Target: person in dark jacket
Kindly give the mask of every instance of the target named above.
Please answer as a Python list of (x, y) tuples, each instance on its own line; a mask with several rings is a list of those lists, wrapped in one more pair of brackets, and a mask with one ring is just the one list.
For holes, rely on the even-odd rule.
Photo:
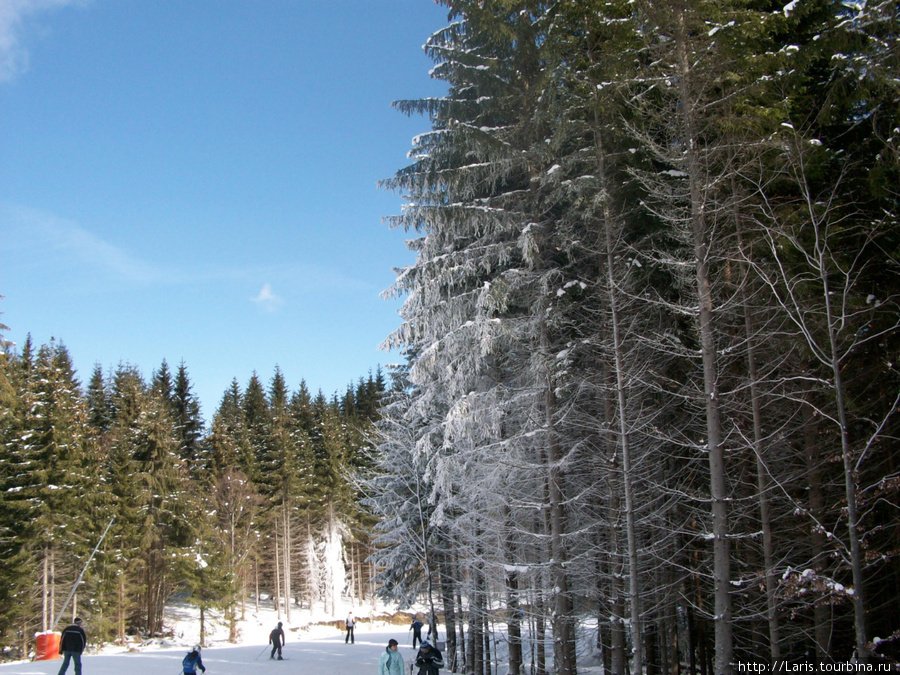
[(412, 647), (415, 648), (422, 643), (422, 637), (421, 632), (423, 624), (416, 615), (412, 621), (410, 628), (413, 632)]
[(82, 625), (83, 622), (81, 618), (75, 618), (73, 624), (65, 628), (61, 635), (60, 646), (60, 650), (63, 654), (64, 658), (58, 675), (63, 675), (66, 673), (70, 660), (74, 663), (74, 671), (75, 675), (81, 675), (82, 670), (81, 665), (81, 656), (86, 646), (86, 635)]
[(183, 675), (195, 675), (198, 669), (205, 673), (206, 669), (202, 661), (200, 653), (201, 649), (200, 645), (194, 645), (189, 653), (183, 658)]
[(418, 675), (437, 675), (439, 669), (444, 667), (444, 662), (441, 652), (426, 640), (422, 644), (416, 658), (415, 663), (419, 668)]
[(269, 658), (274, 660), (276, 651), (278, 654), (278, 660), (283, 660), (282, 653), (282, 648), (285, 643), (285, 634), (282, 627), (282, 622), (278, 622), (277, 627), (271, 631), (269, 641), (272, 645), (272, 650)]

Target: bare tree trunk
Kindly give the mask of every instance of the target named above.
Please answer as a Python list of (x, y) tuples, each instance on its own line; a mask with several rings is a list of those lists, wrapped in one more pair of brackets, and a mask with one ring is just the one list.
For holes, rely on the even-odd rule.
[[(626, 532), (629, 566), (629, 580), (633, 658), (633, 673), (641, 675), (643, 671), (643, 649), (640, 586), (635, 522), (629, 422), (627, 418), (625, 368), (619, 314), (619, 299), (616, 291), (617, 285), (614, 271), (615, 251), (613, 230), (614, 222), (608, 198), (603, 206), (603, 240), (605, 245), (604, 260), (606, 271), (606, 285), (613, 344), (613, 361), (614, 367), (618, 433), (618, 447), (621, 451), (622, 463), (622, 478), (625, 500)], [(599, 164), (598, 171), (603, 189), (607, 190), (605, 157), (601, 133), (596, 135)]]
[[(751, 401), (753, 432), (753, 447), (756, 467), (757, 491), (763, 540), (764, 567), (770, 654), (772, 662), (781, 658), (777, 609), (777, 582), (775, 577), (773, 536), (769, 508), (769, 498), (770, 482), (764, 456), (762, 419), (755, 350), (755, 327), (746, 288), (748, 281), (746, 274), (747, 270), (743, 269), (740, 292), (747, 346), (746, 352)], [(742, 259), (750, 259), (744, 249), (740, 214), (735, 213), (735, 223)], [(735, 187), (732, 192), (737, 193)]]
[[(803, 433), (807, 470), (808, 498), (808, 507), (814, 524), (810, 529), (810, 539), (814, 570), (818, 573), (823, 573), (823, 562), (826, 554), (827, 540), (824, 530), (818, 525), (824, 522), (825, 502), (822, 487), (819, 446), (817, 435), (814, 409), (809, 405), (803, 405), (804, 422)], [(817, 663), (823, 663), (830, 657), (831, 645), (831, 630), (828, 603), (813, 602), (813, 631)]]
[(289, 506), (286, 502), (283, 507), (283, 527), (284, 531), (283, 540), (284, 562), (284, 584), (285, 614), (286, 620), (289, 624), (291, 620), (291, 604), (292, 600), (291, 583), (291, 551), (292, 545), (290, 514), (290, 510)]
[(491, 660), (492, 658), (490, 624), (488, 620), (487, 612), (486, 612), (482, 619), (483, 625), (483, 635), (484, 645), (483, 649), (484, 675), (492, 675), (492, 665)]
[(125, 574), (119, 574), (118, 597), (118, 612), (117, 616), (118, 632), (118, 636), (119, 644), (124, 645), (126, 637), (125, 636), (126, 627), (125, 623), (126, 604), (125, 581)]
[(481, 586), (480, 571), (476, 569), (472, 573), (473, 581), (473, 598), (470, 602), (469, 617), (469, 631), (470, 649), (472, 665), (469, 671), (475, 675), (484, 675), (483, 628), (483, 609), (481, 604), (483, 600)]
[[(55, 564), (55, 549), (52, 545), (49, 550), (50, 564), (50, 617), (56, 617), (55, 600), (56, 581)], [(51, 630), (55, 628), (55, 626), (50, 626)]]
[(679, 100), (682, 107), (687, 174), (690, 187), (690, 208), (694, 250), (696, 291), (699, 308), (699, 326), (706, 407), (707, 447), (709, 457), (713, 547), (713, 569), (715, 600), (714, 616), (715, 634), (715, 675), (731, 675), (733, 654), (730, 552), (728, 533), (727, 488), (720, 416), (713, 301), (711, 292), (709, 239), (702, 186), (702, 171), (698, 154), (698, 139), (694, 119), (694, 103), (691, 92), (692, 72), (689, 58), (684, 13), (678, 15), (676, 46), (679, 81)]
[(275, 566), (274, 575), (274, 589), (273, 596), (274, 608), (277, 614), (278, 619), (282, 619), (281, 615), (280, 598), (281, 594), (280, 577), (279, 551), (278, 528), (277, 525), (274, 529), (274, 562)]
[(536, 591), (535, 609), (536, 613), (536, 626), (535, 630), (536, 640), (536, 661), (535, 675), (547, 675), (546, 662), (546, 625), (545, 621), (546, 609), (546, 604), (544, 600), (543, 590), (539, 587)]
[[(465, 630), (466, 618), (462, 601), (461, 590), (461, 584), (457, 582), (456, 587), (455, 600), (458, 612), (459, 620), (459, 637), (458, 641), (460, 657), (460, 670), (464, 672), (469, 672), (468, 664), (471, 657), (471, 651), (468, 652), (469, 656), (467, 659), (467, 646)], [(458, 562), (454, 555), (454, 568), (457, 579), (459, 575), (459, 567)]]
[[(551, 559), (550, 567), (555, 598), (553, 619), (555, 670), (560, 675), (577, 675), (573, 608), (565, 566), (568, 562), (568, 554), (564, 542), (566, 523), (564, 500), (562, 461), (562, 451), (555, 428), (557, 403), (553, 378), (548, 371), (544, 400), (545, 422), (548, 435), (547, 444), (547, 488), (549, 512), (549, 527)], [(542, 351), (548, 354), (550, 342), (548, 325), (543, 321), (541, 328)]]
[[(607, 448), (606, 467), (607, 502), (606, 507), (607, 519), (605, 556), (606, 554), (609, 601), (609, 666), (613, 675), (624, 675), (626, 667), (626, 655), (624, 591), (621, 584), (624, 577), (624, 558), (620, 549), (620, 524), (621, 502), (620, 495), (617, 445), (611, 435), (607, 435), (606, 448)], [(609, 426), (614, 426), (616, 417), (614, 401), (607, 395), (603, 395), (603, 401), (606, 421)], [(612, 380), (612, 375), (606, 364), (601, 364), (601, 377), (604, 384)]]
[(866, 624), (863, 568), (864, 564), (858, 529), (858, 515), (856, 481), (856, 472), (850, 440), (841, 370), (838, 358), (838, 347), (833, 326), (834, 318), (827, 275), (823, 274), (824, 300), (826, 304), (828, 335), (834, 386), (834, 392), (839, 422), (847, 509), (847, 527), (850, 544), (851, 566), (854, 589), (852, 599), (854, 610), (854, 623), (857, 655), (865, 662), (869, 654)]
[(503, 519), (505, 534), (503, 539), (504, 547), (503, 558), (508, 562), (505, 572), (505, 581), (507, 601), (508, 669), (508, 675), (520, 675), (522, 666), (521, 612), (519, 598), (519, 576), (516, 564), (517, 560), (512, 539), (508, 505), (503, 505)]
[(454, 604), (454, 589), (455, 583), (450, 561), (446, 553), (442, 553), (438, 561), (441, 602), (443, 607), (446, 631), (446, 646), (444, 652), (448, 672), (457, 672), (457, 647), (456, 624), (456, 614)]

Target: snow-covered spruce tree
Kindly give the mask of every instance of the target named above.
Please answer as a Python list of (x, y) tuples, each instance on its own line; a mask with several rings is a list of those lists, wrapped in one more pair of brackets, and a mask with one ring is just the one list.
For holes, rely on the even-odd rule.
[(112, 583), (114, 596), (113, 614), (115, 624), (114, 633), (119, 644), (125, 644), (126, 629), (142, 625), (142, 600), (138, 570), (140, 565), (141, 495), (142, 488), (138, 467), (131, 447), (125, 440), (128, 430), (137, 418), (141, 398), (145, 395), (143, 380), (135, 369), (120, 365), (112, 375), (109, 390), (109, 401), (112, 412), (111, 425), (105, 442), (104, 473), (109, 481), (112, 507), (116, 520), (108, 536), (110, 546), (115, 552), (114, 558), (103, 572), (107, 584)]
[[(227, 616), (233, 616), (236, 581), (232, 562), (235, 558), (235, 542), (226, 535), (236, 535), (235, 529), (223, 533), (221, 529), (222, 519), (216, 511), (219, 506), (225, 507), (225, 513), (233, 515), (236, 511), (220, 500), (235, 496), (235, 492), (227, 492), (223, 495), (206, 489), (190, 491), (190, 513), (195, 514), (188, 521), (188, 535), (191, 539), (191, 544), (179, 567), (184, 571), (181, 589), (187, 592), (188, 601), (199, 609), (199, 643), (206, 647), (206, 638), (209, 633), (208, 614), (209, 610), (224, 610)], [(216, 483), (209, 488), (219, 487)]]
[(182, 361), (179, 366), (175, 376), (171, 401), (176, 432), (179, 439), (179, 455), (187, 462), (192, 478), (210, 471), (209, 463), (208, 448), (201, 440), (204, 434), (200, 405), (192, 390), (192, 384), (189, 377), (186, 364)]
[(298, 580), (298, 597), (303, 598), (309, 608), (322, 601), (318, 590), (321, 586), (315, 552), (315, 537), (312, 526), (318, 512), (318, 502), (315, 492), (315, 461), (313, 443), (311, 437), (314, 433), (315, 421), (312, 405), (312, 399), (305, 381), (301, 381), (297, 390), (292, 393), (289, 405), (291, 438), (294, 449), (297, 466), (298, 494), (295, 505), (297, 521), (297, 547), (300, 552), (297, 556), (296, 565)]
[[(0, 459), (0, 543), (0, 575), (7, 581), (0, 589), (0, 625), (7, 627), (19, 624), (19, 606), (14, 600), (19, 591), (20, 583), (27, 579), (27, 569), (24, 563), (27, 553), (24, 540), (17, 535), (21, 532), (21, 521), (17, 517), (11, 493), (7, 491), (8, 480), (13, 476), (11, 456), (14, 441), (19, 437), (20, 426), (16, 409), (17, 391), (13, 383), (17, 379), (12, 371), (15, 364), (9, 353), (10, 346), (0, 332)], [(0, 331), (6, 331), (7, 326), (0, 324)], [(6, 629), (0, 635), (6, 637)]]
[(397, 391), (384, 408), (379, 423), (372, 471), (364, 476), (360, 486), (366, 496), (363, 503), (379, 518), (373, 543), (375, 550), (371, 559), (380, 571), (374, 580), (379, 586), (379, 595), (386, 600), (397, 602), (402, 607), (412, 606), (423, 594), (432, 610), (434, 606), (436, 529), (430, 525), (435, 506), (433, 499), (431, 475), (427, 466), (429, 455), (419, 450), (424, 427), (412, 407), (412, 393)]
[(344, 543), (344, 556), (349, 575), (345, 593), (354, 603), (364, 601), (374, 590), (371, 583), (371, 567), (365, 562), (372, 551), (370, 536), (377, 519), (366, 509), (359, 505), (364, 496), (360, 491), (355, 476), (370, 469), (372, 459), (369, 450), (374, 433), (374, 424), (379, 418), (385, 392), (385, 380), (380, 368), (374, 374), (370, 371), (367, 378), (360, 377), (355, 385), (348, 385), (346, 393), (341, 403), (341, 415), (344, 421), (347, 462), (342, 475), (348, 488), (348, 500), (344, 515), (349, 534)]
[(258, 375), (254, 372), (245, 388), (241, 401), (243, 416), (250, 450), (249, 465), (243, 468), (257, 484), (262, 480), (262, 473), (263, 469), (260, 465), (260, 461), (264, 454), (271, 426), (271, 417), (268, 400), (263, 386)]
[(241, 400), (242, 394), (239, 383), (235, 379), (224, 393), (217, 409), (214, 414), (205, 442), (209, 449), (209, 470), (217, 475), (229, 470), (238, 469), (245, 472), (251, 464), (249, 460), (250, 452)]
[(89, 422), (95, 434), (101, 437), (109, 432), (113, 419), (114, 413), (108, 385), (101, 366), (96, 364), (87, 385), (85, 395), (89, 416)]
[(246, 583), (247, 574), (251, 568), (252, 555), (258, 543), (259, 537), (257, 518), (263, 507), (263, 500), (247, 476), (237, 469), (228, 469), (214, 476), (210, 491), (210, 495), (216, 519), (216, 523), (211, 536), (217, 539), (219, 547), (227, 553), (222, 565), (228, 582), (223, 596), (228, 600), (225, 607), (229, 630), (229, 641), (237, 641), (237, 620), (245, 617)]
[[(489, 591), (503, 567), (502, 552), (518, 548), (497, 546), (494, 539), (511, 517), (525, 525), (515, 531), (526, 539), (520, 549), (545, 552), (543, 558), (532, 562), (549, 570), (557, 672), (575, 672), (573, 603), (567, 575), (566, 473), (570, 468), (561, 430), (567, 403), (558, 399), (559, 377), (565, 376), (556, 357), (562, 329), (553, 303), (570, 255), (554, 213), (539, 211), (540, 176), (551, 168), (542, 133), (531, 114), (541, 90), (541, 25), (548, 21), (543, 3), (451, 3), (451, 15), (460, 20), (432, 37), (426, 47), (438, 63), (432, 73), (449, 83), (449, 95), (437, 100), (398, 102), (401, 111), (430, 113), (434, 131), (414, 139), (413, 164), (385, 184), (401, 191), (410, 203), (391, 223), (424, 234), (411, 245), (418, 255), (416, 264), (400, 273), (394, 291), (408, 297), (401, 312), (404, 322), (392, 340), (415, 353), (409, 378), (417, 389), (413, 406), (441, 429), (441, 447), (434, 447), (435, 491), (441, 494), (433, 519), (436, 527), (446, 527), (454, 545), (461, 548), (472, 587), (470, 621), (482, 622), (480, 593)], [(475, 672), (482, 668), (476, 639)], [(547, 520), (532, 518), (546, 508)], [(539, 500), (522, 499), (523, 493), (536, 495)]]
[(442, 444), (441, 417), (422, 415), (423, 410), (435, 411), (431, 408), (417, 407), (417, 389), (408, 381), (409, 367), (405, 364), (392, 370), (393, 389), (386, 397), (376, 424), (371, 466), (360, 474), (360, 489), (365, 496), (363, 502), (378, 520), (374, 527), (376, 534), (372, 542), (374, 551), (370, 559), (379, 571), (374, 577), (380, 596), (406, 607), (423, 598), (429, 608), (429, 617), (437, 616), (436, 601), (439, 597), (447, 629), (445, 659), (451, 672), (455, 672), (464, 661), (463, 641), (457, 639), (457, 591), (460, 581), (453, 562), (454, 547), (445, 528), (436, 526), (433, 516), (443, 498), (434, 483), (434, 463)]
[(297, 497), (300, 467), (297, 461), (299, 454), (293, 442), (289, 409), (289, 392), (280, 368), (276, 367), (268, 392), (270, 419), (267, 436), (263, 450), (256, 455), (260, 472), (258, 486), (261, 493), (268, 501), (271, 512), (271, 531), (278, 533), (269, 544), (276, 572), (276, 608), (281, 607), (281, 599), (284, 598), (284, 610), (287, 621), (291, 621), (292, 579), (293, 518), (295, 501)]
[[(579, 588), (598, 587), (602, 635), (611, 635), (604, 652), (615, 672), (624, 669), (624, 625), (629, 627), (634, 671), (642, 671), (645, 658), (640, 560), (641, 541), (658, 541), (648, 531), (639, 537), (641, 500), (648, 506), (653, 497), (635, 490), (639, 482), (634, 460), (651, 447), (641, 429), (651, 423), (655, 411), (645, 404), (648, 354), (638, 335), (650, 332), (653, 314), (636, 297), (634, 275), (640, 272), (632, 246), (641, 237), (644, 220), (629, 204), (635, 191), (625, 171), (635, 157), (625, 124), (628, 113), (621, 96), (634, 72), (642, 44), (631, 3), (557, 3), (556, 5), (544, 47), (553, 76), (546, 79), (538, 110), (550, 130), (545, 143), (554, 163), (541, 179), (544, 202), (557, 213), (571, 258), (564, 286), (558, 290), (556, 303), (565, 318), (566, 349), (557, 356), (570, 374), (568, 386), (575, 406), (568, 422), (566, 443), (581, 450), (573, 457), (585, 482), (571, 490), (577, 496), (573, 531), (594, 531), (591, 542), (582, 544), (586, 562)], [(623, 614), (621, 580), (627, 578), (627, 622)], [(609, 565), (599, 584), (591, 584), (600, 565)]]
[(18, 601), (30, 625), (49, 631), (78, 573), (78, 560), (86, 557), (97, 520), (94, 511), (102, 486), (92, 490), (97, 460), (87, 427), (87, 414), (68, 352), (63, 345), (52, 342), (41, 347), (17, 380), (21, 386), (18, 396), (20, 411), (20, 428), (7, 460), (15, 471), (10, 473), (5, 490), (11, 495), (10, 506), (18, 505), (18, 534), (30, 553), (32, 582), (41, 590), (36, 608), (24, 595)]
[(193, 512), (190, 507), (187, 470), (178, 454), (178, 447), (173, 424), (166, 402), (151, 393), (142, 400), (140, 413), (119, 440), (130, 450), (140, 480), (140, 492), (138, 496), (141, 514), (139, 574), (145, 625), (149, 634), (154, 635), (161, 630), (165, 606), (170, 594), (185, 577), (184, 565), (190, 560), (188, 549), (193, 543), (190, 528), (190, 519)]

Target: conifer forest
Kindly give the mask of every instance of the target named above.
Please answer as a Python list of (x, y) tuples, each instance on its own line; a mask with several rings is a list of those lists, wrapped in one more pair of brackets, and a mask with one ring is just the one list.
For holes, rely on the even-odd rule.
[[(235, 640), (238, 618), (266, 598), (290, 622), (291, 608), (316, 606), (333, 613), (343, 594), (362, 599), (372, 594), (366, 544), (371, 519), (358, 504), (350, 475), (369, 461), (362, 449), (386, 386), (380, 370), (361, 379), (341, 396), (311, 395), (304, 382), (292, 393), (278, 368), (266, 384), (255, 373), (243, 389), (234, 379), (206, 428), (184, 362), (173, 374), (165, 360), (147, 381), (138, 369), (125, 363), (106, 375), (98, 365), (85, 386), (79, 382), (66, 347), (56, 341), (35, 349), (29, 338), (19, 351), (5, 354), (0, 372), (3, 451), (0, 556), (0, 624), (5, 646), (26, 655), (36, 633), (57, 627), (64, 607), (67, 621), (79, 612), (91, 617), (93, 641), (125, 642), (126, 637), (164, 635), (163, 609), (174, 598), (200, 607), (202, 640), (204, 612), (213, 610), (224, 617)], [(69, 605), (63, 602), (104, 532), (103, 544)]]
[[(388, 224), (407, 231), (415, 258), (385, 294), (404, 300), (397, 329), (384, 343), (402, 355), (402, 363), (358, 381), (340, 398), (290, 391), (281, 374), (227, 390), (207, 429), (202, 425), (184, 364), (173, 375), (164, 362), (148, 381), (128, 365), (80, 384), (61, 343), (8, 349), (0, 362), (0, 576), (0, 627), (6, 645), (25, 641), (45, 625), (112, 515), (116, 520), (77, 597), (113, 641), (132, 630), (158, 632), (164, 604), (175, 594), (234, 616), (264, 593), (289, 608), (377, 594), (404, 607), (423, 602), (445, 629), (447, 670), (472, 675), (575, 675), (586, 666), (614, 675), (724, 675), (741, 663), (900, 663), (900, 43), (900, 5), (891, 0), (603, 0), (443, 0), (449, 23), (424, 42), (446, 96), (394, 102), (401, 114), (426, 116), (432, 129), (413, 139), (408, 165), (381, 183), (405, 202)], [(345, 576), (329, 573), (337, 541)]]

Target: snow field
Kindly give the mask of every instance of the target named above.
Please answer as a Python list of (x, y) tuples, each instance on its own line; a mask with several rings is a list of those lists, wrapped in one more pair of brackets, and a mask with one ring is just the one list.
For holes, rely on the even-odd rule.
[[(284, 661), (269, 660), (271, 646), (267, 646), (268, 631), (263, 639), (235, 646), (217, 645), (203, 649), (202, 656), (208, 675), (242, 675), (264, 673), (316, 675), (377, 675), (379, 658), (390, 637), (398, 640), (407, 668), (415, 653), (410, 646), (410, 634), (405, 627), (357, 624), (355, 644), (344, 644), (344, 632), (334, 628), (318, 627), (307, 634), (287, 631), (287, 642), (283, 649)], [(82, 659), (83, 675), (178, 675), (182, 672), (181, 662), (189, 646), (163, 646), (138, 652), (126, 652), (120, 648), (117, 653), (85, 654)], [(0, 675), (57, 675), (62, 660), (0, 664)], [(70, 664), (68, 673), (73, 673), (75, 668)]]

